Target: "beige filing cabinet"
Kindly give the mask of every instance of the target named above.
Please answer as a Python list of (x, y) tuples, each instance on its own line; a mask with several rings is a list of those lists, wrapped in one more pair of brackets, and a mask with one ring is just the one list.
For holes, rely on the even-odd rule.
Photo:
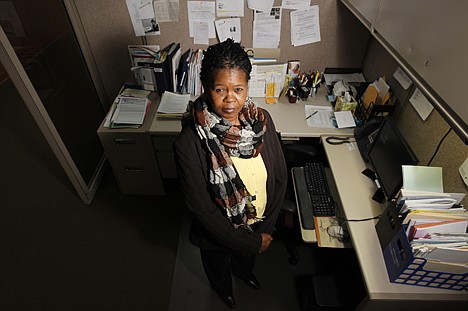
[(110, 164), (123, 194), (156, 195), (165, 195), (164, 188), (155, 153), (152, 144), (151, 138), (148, 131), (156, 113), (157, 106), (155, 103), (154, 94), (151, 95), (152, 103), (145, 117), (143, 125), (139, 128), (135, 129), (111, 129), (100, 126), (97, 132), (107, 155)]
[[(177, 173), (173, 149), (173, 144), (176, 139), (178, 134), (155, 134), (151, 133), (152, 142), (153, 144), (154, 150), (158, 164), (159, 164), (160, 174), (162, 178), (177, 178)], [(180, 122), (180, 119), (173, 122)], [(159, 122), (156, 120), (152, 122)]]

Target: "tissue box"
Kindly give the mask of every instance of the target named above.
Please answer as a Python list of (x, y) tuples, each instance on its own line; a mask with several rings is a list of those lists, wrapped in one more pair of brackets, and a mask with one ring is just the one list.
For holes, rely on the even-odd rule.
[(376, 229), (381, 246), (390, 282), (402, 284), (446, 289), (457, 290), (461, 290), (468, 289), (468, 265), (457, 264), (441, 260), (437, 261), (420, 258), (414, 256), (406, 235), (404, 228), (401, 223), (395, 204), (391, 202), (376, 225)]
[(350, 101), (345, 100), (345, 96), (338, 96), (336, 99), (336, 101), (334, 111), (353, 111), (356, 109), (357, 105), (357, 103), (356, 101), (352, 96)]

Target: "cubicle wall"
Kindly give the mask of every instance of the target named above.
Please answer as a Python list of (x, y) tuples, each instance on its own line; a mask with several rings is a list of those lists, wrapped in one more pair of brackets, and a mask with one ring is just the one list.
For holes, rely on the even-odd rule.
[[(281, 51), (280, 60), (300, 59), (303, 70), (322, 69), (326, 67), (363, 67), (366, 78), (371, 81), (380, 76), (385, 76), (399, 102), (395, 113), (398, 118), (398, 125), (418, 156), (422, 164), (426, 164), (449, 127), (437, 111), (433, 111), (427, 120), (423, 122), (408, 102), (412, 89), (404, 90), (392, 76), (399, 65), (379, 43), (371, 39), (370, 29), (371, 22), (363, 23), (350, 12), (341, 1), (315, 0), (310, 3), (319, 5), (320, 10), (321, 42), (298, 47), (290, 46), (290, 25), (289, 10), (283, 10), (283, 16), (280, 47)], [(107, 93), (108, 98), (112, 99), (124, 82), (132, 80), (127, 49), (127, 44), (142, 44), (142, 37), (135, 37), (125, 0), (75, 0), (76, 5)], [(442, 166), (444, 170), (445, 191), (466, 192), (466, 188), (458, 173), (458, 167), (462, 164), (468, 153), (468, 148), (452, 131), (444, 141), (432, 164), (436, 166)], [(180, 22), (160, 23), (161, 35), (147, 37), (147, 44), (157, 44), (163, 47), (173, 41), (180, 42), (183, 49), (188, 48), (206, 48), (207, 46), (194, 45), (188, 34), (187, 5), (186, 1), (180, 0)], [(242, 44), (247, 47), (252, 45), (252, 26), (253, 14), (245, 4), (245, 16), (241, 18)], [(361, 20), (374, 18), (375, 9), (371, 8)], [(359, 0), (352, 0), (355, 4), (364, 3)], [(210, 39), (210, 44), (217, 42), (217, 39)], [(275, 0), (275, 5), (279, 5), (281, 1)], [(376, 5), (381, 1), (375, 0)]]
[[(315, 0), (310, 3), (319, 5), (320, 14), (321, 42), (297, 47), (291, 46), (290, 31), (290, 10), (283, 10), (280, 47), (281, 49), (280, 60), (285, 62), (292, 59), (300, 59), (303, 70), (322, 70), (326, 67), (361, 67), (370, 35), (366, 29), (340, 1)], [(142, 44), (142, 38), (135, 36), (125, 0), (75, 0), (82, 21), (108, 96), (111, 100), (124, 82), (133, 79), (130, 69), (130, 63), (127, 50), (127, 44)], [(180, 0), (180, 22), (169, 22), (160, 24), (161, 35), (146, 37), (148, 44), (157, 44), (163, 47), (174, 41), (181, 43), (182, 50), (190, 47), (206, 49), (206, 45), (194, 45), (188, 33), (187, 1)], [(245, 1), (245, 13), (241, 20), (241, 44), (247, 47), (252, 47), (252, 30), (253, 12), (247, 6), (247, 1)], [(210, 44), (216, 43), (218, 39), (210, 39)], [(275, 0), (275, 5), (281, 5), (281, 0)]]
[[(450, 127), (435, 108), (424, 122), (410, 102), (409, 99), (414, 89), (414, 85), (405, 91), (393, 76), (398, 67), (397, 63), (377, 41), (371, 40), (366, 58), (363, 67), (364, 75), (370, 80), (374, 80), (380, 76), (384, 76), (398, 100), (397, 108), (394, 115), (397, 120), (397, 124), (402, 133), (416, 154), (420, 161), (420, 165), (427, 165), (429, 161), (435, 152), (439, 143), (450, 128)], [(458, 171), (459, 168), (468, 155), (468, 148), (456, 133), (452, 130), (442, 143), (440, 148), (430, 166), (438, 166), (443, 168), (443, 177), (444, 191), (449, 192), (456, 192), (467, 193), (467, 187), (464, 183)], [(461, 202), (466, 206), (468, 205), (468, 197)]]

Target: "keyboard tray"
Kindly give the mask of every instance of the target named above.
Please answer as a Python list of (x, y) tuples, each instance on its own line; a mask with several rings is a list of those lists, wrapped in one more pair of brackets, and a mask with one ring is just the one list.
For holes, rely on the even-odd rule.
[(298, 205), (298, 212), (302, 228), (308, 230), (314, 230), (315, 228), (313, 210), (312, 204), (308, 192), (305, 177), (304, 171), (302, 167), (292, 167), (292, 174), (295, 192), (297, 205)]

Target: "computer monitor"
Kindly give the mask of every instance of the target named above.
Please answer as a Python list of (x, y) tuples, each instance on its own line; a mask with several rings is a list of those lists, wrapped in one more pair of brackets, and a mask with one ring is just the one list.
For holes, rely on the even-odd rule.
[(368, 155), (369, 161), (373, 169), (375, 177), (380, 185), (384, 198), (379, 199), (381, 202), (385, 198), (389, 201), (395, 197), (401, 188), (403, 183), (402, 169), (402, 165), (416, 165), (419, 161), (410, 147), (394, 123), (388, 117), (384, 119), (377, 136), (369, 151)]

